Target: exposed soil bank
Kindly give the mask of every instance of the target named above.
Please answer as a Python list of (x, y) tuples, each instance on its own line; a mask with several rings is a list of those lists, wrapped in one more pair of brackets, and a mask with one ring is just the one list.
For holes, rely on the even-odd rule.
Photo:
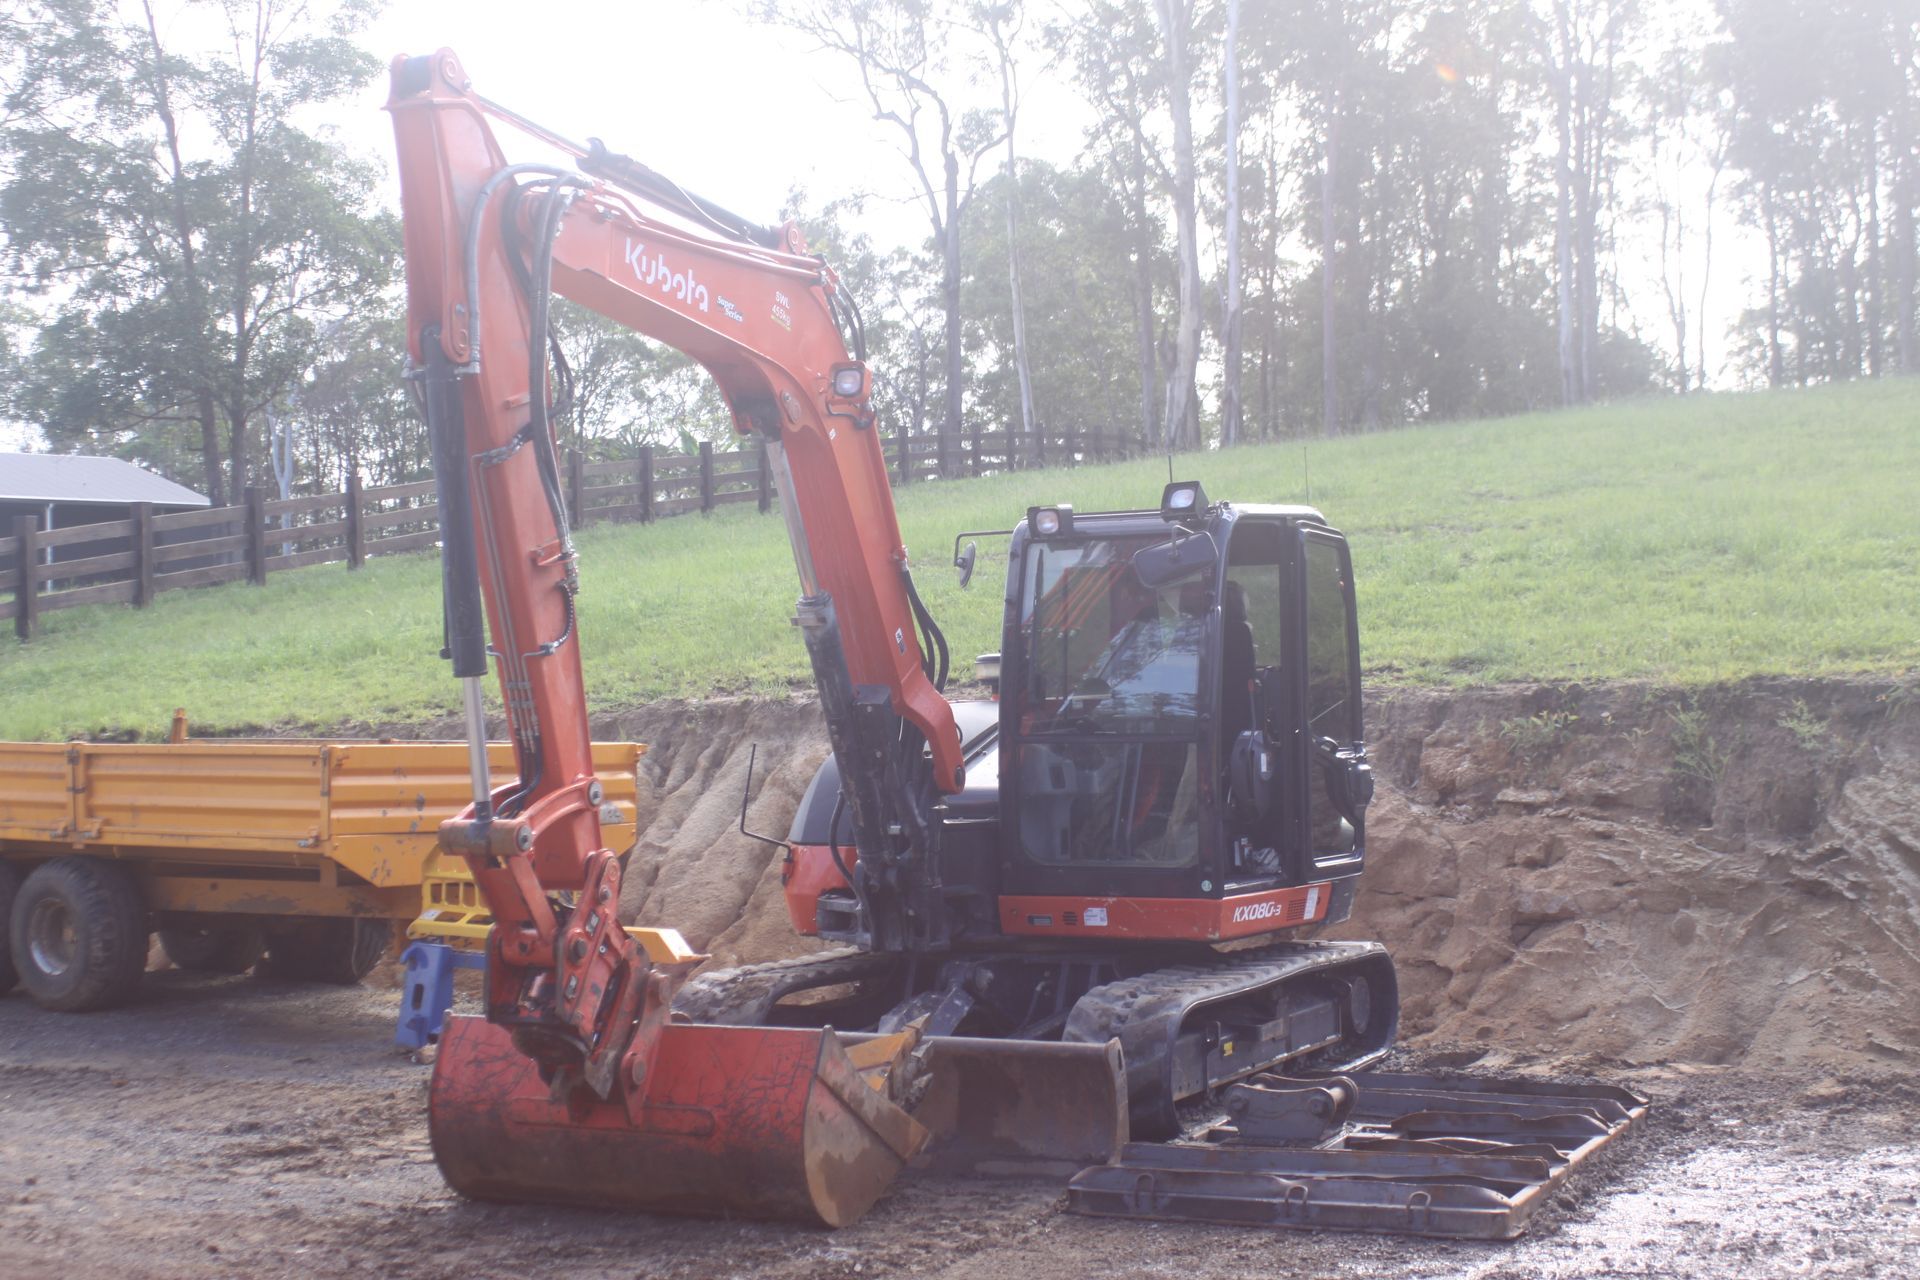
[[(1469, 691), (1387, 691), (1370, 707), (1369, 731), (1382, 785), (1370, 819), (1370, 861), (1349, 936), (1380, 938), (1394, 951), (1403, 979), (1404, 1038), (1414, 1043), (1465, 1042), (1526, 1052), (1591, 1054), (1637, 1062), (1786, 1063), (1920, 1068), (1920, 823), (1920, 700), (1907, 685), (1847, 681), (1763, 681), (1682, 694), (1638, 685), (1508, 687)], [(596, 735), (646, 741), (649, 779), (626, 906), (639, 921), (676, 926), (723, 964), (777, 958), (809, 947), (790, 932), (778, 891), (779, 851), (737, 833), (750, 744), (759, 744), (748, 812), (750, 829), (779, 836), (827, 747), (814, 705), (799, 699), (662, 704), (595, 719)]]

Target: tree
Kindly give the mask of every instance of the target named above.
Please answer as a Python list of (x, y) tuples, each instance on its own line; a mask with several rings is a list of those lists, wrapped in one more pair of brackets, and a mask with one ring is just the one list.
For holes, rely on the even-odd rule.
[(872, 117), (897, 131), (904, 156), (918, 184), (941, 265), (941, 296), (944, 313), (944, 405), (940, 433), (941, 470), (951, 473), (962, 428), (965, 385), (960, 281), (962, 220), (973, 195), (978, 164), (1001, 142), (990, 111), (962, 105), (977, 76), (976, 57), (966, 46), (977, 33), (942, 16), (919, 0), (749, 0), (747, 10), (756, 20), (793, 29), (854, 64)]
[[(57, 440), (98, 432), (176, 440), (185, 423), (197, 433), (200, 480), (216, 505), (235, 498), (253, 478), (261, 410), (288, 392), (317, 359), (322, 329), (387, 287), (398, 254), (397, 226), (371, 207), (379, 170), (302, 125), (313, 109), (368, 84), (379, 66), (352, 38), (372, 10), (367, 0), (344, 0), (329, 9), (285, 0), (201, 0), (194, 9), (221, 22), (229, 43), (219, 54), (170, 48), (150, 0), (135, 6), (75, 1), (49, 5), (47, 19), (29, 30), (31, 83), (19, 88), (0, 140), (7, 171), (0, 206), (9, 263), (45, 301), (53, 326), (29, 355), (14, 407)], [(79, 364), (50, 335), (98, 334), (89, 363)], [(169, 447), (151, 459), (178, 471), (179, 460)]]
[(1154, 15), (1159, 24), (1168, 91), (1166, 98), (1171, 119), (1173, 159), (1170, 194), (1175, 219), (1178, 310), (1174, 334), (1174, 356), (1167, 385), (1165, 419), (1167, 448), (1197, 447), (1200, 441), (1196, 379), (1202, 330), (1202, 297), (1198, 253), (1198, 215), (1196, 203), (1194, 138), (1191, 115), (1192, 73), (1189, 48), (1193, 33), (1193, 0), (1155, 0)]
[(1003, 128), (1006, 148), (1005, 178), (1006, 253), (1014, 355), (1020, 394), (1020, 420), (1023, 433), (1037, 440), (1037, 430), (1021, 283), (1019, 240), (1019, 195), (1015, 143), (1015, 130), (1018, 107), (1017, 71), (1013, 57), (1013, 43), (1018, 39), (1021, 15), (1017, 5), (1005, 4), (981, 10), (978, 19), (991, 36), (1001, 85)]
[(1163, 230), (1152, 206), (1152, 185), (1171, 186), (1172, 178), (1161, 159), (1160, 143), (1149, 135), (1148, 122), (1166, 95), (1161, 62), (1144, 0), (1092, 0), (1073, 20), (1052, 23), (1046, 37), (1055, 52), (1073, 61), (1075, 78), (1098, 109), (1090, 137), (1090, 157), (1119, 193), (1127, 221), (1130, 279), (1141, 440), (1165, 440), (1166, 427), (1158, 394), (1158, 314), (1155, 278), (1162, 261)]
[(1240, 0), (1226, 0), (1226, 32), (1223, 54), (1223, 81), (1226, 111), (1223, 125), (1225, 176), (1225, 285), (1223, 306), (1224, 368), (1221, 420), (1221, 441), (1226, 447), (1238, 443), (1242, 419), (1241, 388), (1243, 341), (1240, 185), (1241, 76), (1239, 58)]
[[(1128, 337), (1133, 321), (1132, 289), (1126, 274), (1111, 268), (1126, 255), (1132, 237), (1128, 214), (1100, 171), (1084, 168), (1069, 170), (1031, 159), (1019, 168), (1023, 294), (1033, 340), (1033, 395), (1049, 409), (1044, 425), (1049, 443), (1067, 433), (1105, 432), (1109, 447), (1120, 443), (1117, 431), (1138, 405), (1137, 371)], [(992, 211), (1004, 203), (999, 173), (984, 184), (965, 237), (963, 297), (968, 317), (969, 373), (976, 413), (1008, 422), (1017, 421), (1019, 407), (1017, 372), (1004, 356), (1012, 344), (1011, 315), (1005, 303), (1006, 226)]]
[(1638, 0), (1552, 0), (1552, 11), (1538, 38), (1555, 112), (1556, 266), (1563, 402), (1584, 403), (1599, 392), (1600, 305), (1608, 246), (1603, 242), (1616, 196), (1615, 177), (1624, 122), (1619, 99), (1629, 69), (1625, 64), (1627, 45), (1639, 22)]

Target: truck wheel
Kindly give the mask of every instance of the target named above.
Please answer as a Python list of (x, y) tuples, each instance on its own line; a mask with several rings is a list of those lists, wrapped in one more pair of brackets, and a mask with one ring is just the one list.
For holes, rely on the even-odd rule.
[(387, 950), (392, 928), (389, 921), (356, 918), (303, 920), (267, 931), (265, 956), (259, 972), (272, 978), (346, 985), (358, 984), (378, 963)]
[(9, 942), (11, 909), (20, 881), (20, 873), (11, 863), (0, 863), (0, 996), (9, 992), (18, 984), (18, 973), (12, 962)]
[(125, 1001), (135, 990), (145, 969), (148, 947), (146, 919), (137, 884), (125, 869), (88, 856), (68, 856), (43, 864), (27, 876), (14, 895), (10, 918), (10, 955), (22, 985), (40, 1006), (55, 1011), (83, 1011), (104, 1008)]
[(246, 972), (259, 962), (265, 949), (265, 938), (256, 926), (242, 925), (207, 929), (163, 929), (158, 932), (161, 945), (170, 961), (180, 970), (224, 974), (238, 974)]

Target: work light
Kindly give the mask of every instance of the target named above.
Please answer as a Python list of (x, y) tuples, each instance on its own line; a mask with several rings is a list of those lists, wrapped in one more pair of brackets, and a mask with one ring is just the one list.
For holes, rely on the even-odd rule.
[(1071, 504), (1060, 504), (1055, 506), (1030, 508), (1028, 514), (1029, 526), (1036, 537), (1049, 538), (1070, 533), (1072, 528), (1073, 508)]
[(837, 366), (833, 369), (832, 380), (833, 394), (840, 398), (851, 399), (860, 398), (865, 390), (867, 371), (865, 366), (856, 363)]
[(1160, 509), (1163, 519), (1174, 521), (1203, 510), (1208, 506), (1202, 485), (1197, 481), (1179, 481), (1170, 483), (1164, 489)]

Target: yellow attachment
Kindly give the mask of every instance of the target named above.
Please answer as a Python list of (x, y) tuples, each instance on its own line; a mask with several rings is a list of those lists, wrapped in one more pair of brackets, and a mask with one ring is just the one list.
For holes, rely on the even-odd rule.
[(692, 949), (684, 940), (677, 930), (634, 926), (627, 926), (625, 931), (642, 949), (651, 963), (658, 965), (691, 964), (706, 960), (707, 956)]

